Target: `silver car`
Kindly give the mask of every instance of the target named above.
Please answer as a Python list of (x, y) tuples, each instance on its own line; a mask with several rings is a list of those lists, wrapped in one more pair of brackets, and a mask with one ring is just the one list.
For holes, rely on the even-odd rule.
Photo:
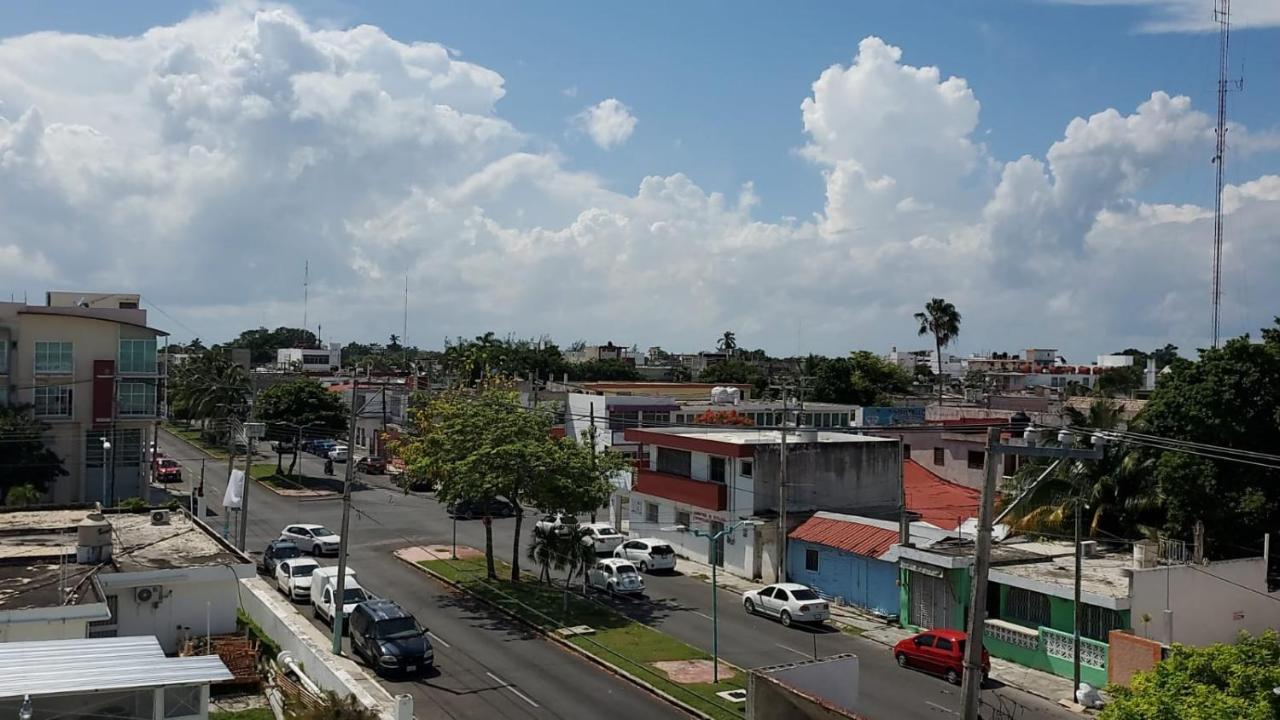
[(643, 578), (631, 562), (617, 558), (608, 558), (597, 561), (587, 572), (587, 583), (590, 587), (604, 591), (610, 594), (636, 594), (643, 593), (645, 589)]

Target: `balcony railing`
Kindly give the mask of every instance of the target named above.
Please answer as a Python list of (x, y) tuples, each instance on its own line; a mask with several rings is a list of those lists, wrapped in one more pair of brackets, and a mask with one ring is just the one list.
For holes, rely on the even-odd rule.
[(725, 485), (712, 482), (702, 481), (642, 468), (637, 471), (636, 481), (632, 491), (639, 493), (660, 497), (710, 510), (721, 511), (727, 508), (727, 490)]

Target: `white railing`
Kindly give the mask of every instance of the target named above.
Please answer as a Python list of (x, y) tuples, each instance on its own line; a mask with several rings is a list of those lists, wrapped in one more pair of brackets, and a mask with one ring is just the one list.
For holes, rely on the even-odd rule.
[(989, 638), (1027, 649), (1034, 650), (1038, 648), (1040, 635), (1038, 630), (995, 619), (986, 619), (985, 624), (985, 634)]

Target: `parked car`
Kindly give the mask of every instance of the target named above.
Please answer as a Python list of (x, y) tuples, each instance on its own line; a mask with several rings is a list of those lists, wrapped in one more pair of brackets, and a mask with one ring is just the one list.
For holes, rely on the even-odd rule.
[(355, 469), (359, 472), (370, 474), (385, 474), (387, 471), (387, 462), (385, 458), (368, 456), (362, 457), (357, 461)]
[(313, 572), (321, 566), (316, 560), (309, 558), (297, 557), (280, 561), (275, 568), (275, 580), (278, 589), (292, 601), (301, 602), (310, 600)]
[(623, 537), (610, 523), (598, 522), (594, 523), (588, 523), (580, 526), (583, 531), (582, 543), (593, 547), (597, 555), (610, 555), (622, 543)]
[[(959, 684), (963, 675), (964, 654), (968, 636), (962, 631), (946, 629), (936, 629), (922, 632), (899, 641), (893, 648), (894, 657), (900, 667), (912, 667), (943, 676), (948, 682)], [(990, 671), (990, 658), (985, 646), (982, 651), (982, 678), (985, 683)]]
[(617, 558), (608, 558), (597, 561), (587, 572), (587, 586), (613, 594), (636, 594), (643, 593), (645, 589), (644, 581), (634, 565), (629, 561)]
[(315, 439), (313, 440), (304, 441), (303, 449), (318, 456), (327, 457), (329, 451), (333, 449), (338, 443), (331, 439)]
[(559, 534), (567, 534), (571, 532), (571, 528), (579, 524), (578, 519), (573, 516), (559, 513), (555, 513), (546, 516), (540, 520), (535, 525), (535, 529), (545, 532), (549, 532), (554, 531)]
[(350, 614), (350, 634), (352, 650), (380, 675), (396, 673), (412, 675), (425, 670), (433, 665), (434, 655), (433, 648), (427, 632), (411, 614), (390, 600), (374, 599), (358, 604)]
[(461, 519), (471, 519), (479, 517), (507, 517), (513, 515), (515, 511), (514, 504), (503, 498), (498, 497), (487, 500), (460, 500), (446, 505), (446, 511), (449, 516)]
[[(335, 602), (337, 571), (336, 567), (313, 569), (311, 584), (313, 615), (329, 624), (333, 624), (335, 615), (338, 610)], [(360, 586), (354, 570), (348, 567), (344, 583), (341, 611), (347, 618), (357, 605), (374, 597)]]
[(296, 544), (290, 540), (276, 539), (266, 545), (263, 555), (263, 570), (268, 574), (274, 575), (276, 566), (280, 561), (300, 557), (302, 553)]
[(780, 583), (744, 593), (744, 608), (750, 614), (760, 613), (778, 618), (784, 626), (790, 626), (793, 622), (814, 623), (825, 622), (829, 617), (829, 606), (815, 592), (806, 586), (794, 583)]
[(344, 445), (336, 445), (328, 451), (327, 458), (336, 463), (344, 463), (348, 461), (350, 456), (348, 447)]
[(280, 440), (271, 442), (271, 447), (272, 451), (278, 454), (292, 454), (295, 449), (293, 440)]
[(321, 525), (311, 524), (294, 524), (284, 528), (281, 533), (281, 538), (294, 542), (301, 551), (314, 555), (335, 554), (339, 551), (340, 537)]
[(179, 463), (175, 460), (170, 458), (161, 458), (155, 461), (154, 474), (155, 480), (160, 483), (181, 482), (182, 478), (181, 467)]
[(658, 570), (675, 570), (676, 558), (674, 550), (666, 541), (655, 538), (640, 538), (623, 542), (613, 553), (615, 557), (626, 559), (636, 564), (642, 573)]

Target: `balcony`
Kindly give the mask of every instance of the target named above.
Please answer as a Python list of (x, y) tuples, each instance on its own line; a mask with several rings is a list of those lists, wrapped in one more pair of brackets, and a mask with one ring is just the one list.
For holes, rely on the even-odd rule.
[(725, 485), (717, 483), (700, 481), (680, 476), (659, 472), (645, 468), (637, 470), (637, 478), (633, 488), (633, 492), (660, 497), (677, 502), (688, 504), (708, 510), (719, 511), (725, 510), (727, 506), (727, 490)]

